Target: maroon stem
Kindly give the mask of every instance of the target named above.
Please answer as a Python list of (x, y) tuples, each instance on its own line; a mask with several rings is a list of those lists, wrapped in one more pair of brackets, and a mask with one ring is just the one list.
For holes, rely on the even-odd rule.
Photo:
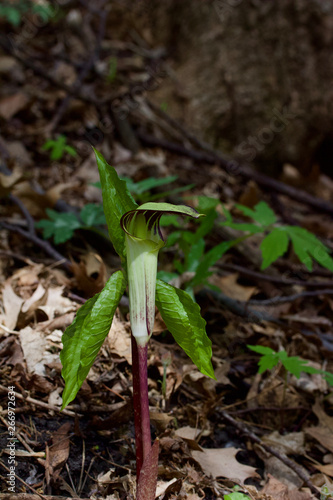
[(133, 384), (133, 396), (134, 418), (135, 429), (136, 451), (136, 457), (137, 481), (138, 481), (143, 463), (151, 449), (151, 440), (150, 423), (149, 408), (148, 389), (147, 366), (147, 345), (143, 347), (137, 345), (135, 338), (131, 335), (132, 347), (132, 362)]

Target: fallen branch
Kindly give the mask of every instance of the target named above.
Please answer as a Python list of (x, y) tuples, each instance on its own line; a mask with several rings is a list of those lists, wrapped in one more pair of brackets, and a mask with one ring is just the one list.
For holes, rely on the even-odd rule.
[(306, 291), (300, 293), (287, 296), (284, 297), (280, 296), (275, 297), (264, 300), (250, 300), (248, 303), (253, 306), (258, 307), (263, 307), (292, 302), (300, 298), (311, 297), (317, 297), (323, 295), (333, 295), (333, 289), (322, 289), (324, 290)]
[(259, 186), (278, 192), (304, 204), (308, 205), (322, 212), (333, 215), (333, 205), (321, 199), (311, 195), (306, 192), (291, 186), (253, 170), (249, 165), (241, 164), (237, 161), (222, 155), (218, 152), (212, 153), (208, 153), (190, 149), (178, 144), (167, 141), (145, 133), (139, 130), (137, 133), (138, 137), (142, 143), (148, 146), (156, 146), (180, 155), (188, 157), (199, 163), (205, 163), (211, 165), (218, 165), (231, 175), (238, 175), (243, 178), (255, 181)]
[[(62, 415), (66, 415), (72, 417), (81, 417), (84, 415), (76, 413), (67, 409), (61, 411), (60, 407), (57, 407), (53, 405), (40, 401), (30, 397), (31, 396), (24, 397), (22, 394), (15, 392), (15, 397), (18, 399), (23, 400), (28, 403), (35, 405), (48, 410), (54, 411), (61, 414)], [(2, 385), (0, 385), (0, 390), (3, 392), (8, 392), (8, 388)]]
[(256, 443), (269, 453), (277, 458), (296, 473), (303, 481), (304, 483), (311, 491), (317, 498), (320, 498), (320, 494), (315, 486), (311, 482), (309, 477), (300, 466), (290, 459), (284, 454), (279, 452), (270, 446), (263, 443), (261, 439), (252, 432), (247, 429), (243, 423), (239, 422), (232, 417), (226, 412), (222, 410), (220, 413), (224, 419), (232, 425), (248, 438), (255, 443)]
[(72, 263), (56, 250), (52, 246), (49, 242), (41, 239), (34, 234), (27, 231), (16, 225), (8, 223), (4, 221), (0, 221), (0, 226), (10, 231), (16, 232), (32, 242), (41, 248), (56, 261), (63, 267), (68, 271), (72, 271)]
[(296, 280), (288, 279), (276, 276), (273, 276), (251, 270), (241, 266), (232, 264), (221, 263), (217, 263), (216, 266), (222, 269), (237, 272), (243, 275), (248, 276), (257, 280), (268, 281), (279, 285), (286, 286), (296, 285), (305, 287), (310, 288), (333, 288), (333, 281), (310, 281)]

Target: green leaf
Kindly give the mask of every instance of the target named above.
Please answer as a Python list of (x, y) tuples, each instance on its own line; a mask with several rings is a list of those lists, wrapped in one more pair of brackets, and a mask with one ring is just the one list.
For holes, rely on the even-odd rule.
[(289, 241), (288, 235), (284, 229), (285, 228), (274, 228), (263, 240), (260, 245), (262, 253), (263, 261), (261, 267), (262, 270), (265, 269), (274, 262), (286, 252), (288, 247)]
[(190, 248), (187, 257), (186, 262), (187, 266), (186, 267), (186, 271), (195, 272), (200, 262), (200, 260), (203, 254), (205, 246), (205, 242), (202, 238), (200, 240), (194, 243)]
[(103, 206), (99, 204), (86, 204), (81, 211), (80, 216), (85, 225), (90, 227), (95, 226), (102, 225), (106, 224), (106, 220), (103, 209)]
[(62, 373), (66, 385), (62, 396), (63, 402), (62, 409), (64, 409), (75, 397), (87, 375), (111, 327), (113, 316), (119, 302), (124, 292), (126, 285), (122, 271), (118, 271), (112, 275), (101, 292), (90, 299), (80, 308), (73, 323), (66, 329), (62, 337), (63, 347), (60, 355), (60, 359), (63, 366)]
[(174, 227), (178, 228), (182, 227), (182, 223), (181, 225), (179, 221), (177, 215), (169, 215), (165, 214), (164, 216), (163, 214), (160, 220), (160, 227), (174, 226)]
[(151, 190), (157, 187), (172, 183), (179, 177), (177, 176), (169, 176), (164, 178), (160, 178), (150, 177), (136, 183), (130, 179), (131, 183), (128, 183), (128, 179), (126, 179), (128, 186), (129, 190), (134, 194), (138, 194), (139, 195)]
[(272, 349), (266, 346), (262, 346), (260, 345), (256, 346), (252, 345), (247, 345), (248, 348), (253, 351), (260, 354), (265, 355), (276, 354), (276, 352)]
[(242, 493), (238, 492), (233, 492), (227, 495), (224, 495), (224, 500), (249, 500), (250, 497)]
[(220, 204), (220, 200), (215, 198), (204, 196), (199, 196), (197, 197), (198, 201), (198, 212), (208, 214), (208, 212), (212, 211), (212, 210), (216, 212), (215, 210), (218, 205)]
[(245, 206), (238, 204), (235, 206), (247, 216), (251, 218), (263, 226), (268, 226), (275, 223), (277, 221), (276, 216), (272, 209), (265, 202), (261, 201), (255, 206), (253, 210)]
[(178, 274), (174, 272), (170, 272), (162, 270), (157, 273), (157, 278), (163, 281), (168, 283), (174, 279), (177, 278), (179, 278), (179, 274)]
[(241, 231), (249, 232), (253, 234), (259, 233), (264, 231), (264, 228), (255, 224), (247, 223), (241, 223), (225, 222), (220, 225), (225, 226), (227, 226), (234, 229)]
[(103, 156), (98, 151), (94, 149), (100, 176), (102, 188), (103, 201), (104, 211), (109, 231), (111, 241), (118, 255), (124, 260), (125, 258), (125, 234), (120, 225), (120, 218), (127, 212), (136, 209), (137, 205), (127, 189), (126, 182), (121, 180), (120, 179), (115, 169), (107, 163)]
[(329, 250), (316, 236), (305, 229), (297, 226), (286, 226), (285, 229), (288, 233), (292, 241), (295, 253), (296, 253), (302, 263), (311, 271), (312, 269), (312, 259), (316, 260), (319, 264), (333, 272), (333, 259), (329, 254)]
[[(282, 363), (286, 370), (293, 374), (296, 378), (299, 378), (302, 371), (306, 371), (306, 368), (307, 362), (296, 356), (288, 357), (287, 355), (286, 359), (281, 359)], [(307, 367), (310, 368), (312, 367)]]
[(187, 215), (197, 219), (204, 215), (199, 213), (193, 208), (185, 205), (175, 205), (167, 203), (148, 202), (138, 206), (138, 210), (146, 211), (147, 210), (157, 212), (163, 212), (169, 214), (175, 213), (181, 215)]
[(214, 247), (204, 255), (201, 261), (196, 270), (196, 275), (191, 282), (191, 286), (195, 286), (200, 284), (210, 275), (209, 270), (229, 249), (240, 241), (239, 239), (234, 240), (223, 242), (218, 245)]
[(76, 151), (72, 146), (67, 145), (64, 147), (64, 151), (68, 153), (70, 155), (74, 157), (78, 156)]
[(76, 215), (72, 213), (61, 213), (50, 209), (46, 209), (47, 214), (50, 218), (50, 220), (43, 219), (36, 224), (37, 228), (43, 228), (43, 238), (49, 238), (54, 236), (54, 242), (57, 244), (63, 243), (68, 240), (73, 236), (75, 230), (81, 227), (81, 224)]
[(173, 336), (175, 340), (191, 359), (202, 373), (214, 379), (215, 377), (211, 361), (212, 353), (211, 342), (206, 333), (205, 329), (206, 321), (201, 317), (199, 306), (191, 298), (187, 293), (157, 279), (156, 296), (156, 304), (167, 327)]
[(216, 211), (215, 210), (211, 210), (206, 213), (206, 217), (200, 220), (200, 225), (198, 229), (194, 234), (192, 232), (192, 240), (193, 242), (197, 242), (201, 239), (203, 238), (213, 230), (215, 219), (216, 221), (217, 215), (218, 216)]

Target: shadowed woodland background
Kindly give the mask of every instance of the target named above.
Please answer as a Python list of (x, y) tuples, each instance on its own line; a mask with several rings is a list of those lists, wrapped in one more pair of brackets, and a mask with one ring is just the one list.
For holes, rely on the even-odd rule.
[[(333, 499), (333, 400), (329, 381), (317, 373), (301, 373), (299, 379), (280, 362), (258, 374), (258, 356), (246, 346), (260, 345), (306, 362), (319, 371), (333, 372), (333, 281), (331, 269), (316, 258), (310, 271), (292, 244), (264, 270), (261, 245), (267, 227), (211, 260), (208, 278), (188, 288), (200, 262), (223, 242), (244, 236), (244, 231), (223, 223), (228, 209), (236, 223), (254, 222), (236, 204), (252, 210), (262, 201), (275, 213), (274, 227), (296, 226), (311, 232), (318, 238), (317, 257), (324, 246), (331, 257), (333, 249), (333, 0), (169, 0), (161, 1), (1, 0), (0, 9), (0, 500), (75, 499), (135, 499), (135, 460), (128, 297), (124, 296), (97, 360), (73, 403), (60, 413), (63, 382), (60, 363), (61, 335), (84, 302), (102, 289), (109, 276), (121, 266), (107, 235), (97, 166), (91, 146), (95, 146), (126, 180), (138, 204), (151, 199), (203, 207), (212, 223), (208, 231), (192, 245), (187, 232), (199, 234), (195, 222), (178, 222), (163, 228), (168, 245), (161, 252), (159, 270), (176, 285), (189, 291), (200, 306), (212, 343), (216, 382), (202, 375), (177, 346), (157, 310), (149, 354), (149, 395), (153, 436), (160, 439), (159, 483), (156, 499), (221, 499), (238, 489), (244, 498), (290, 500)], [(16, 493), (8, 492), (8, 386), (16, 387)]]

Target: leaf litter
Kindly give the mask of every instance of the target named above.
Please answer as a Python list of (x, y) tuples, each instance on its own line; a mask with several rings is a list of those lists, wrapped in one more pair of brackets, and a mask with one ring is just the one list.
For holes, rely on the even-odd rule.
[[(299, 380), (280, 365), (258, 376), (258, 356), (247, 350), (247, 345), (261, 345), (309, 360), (315, 368), (333, 371), (332, 300), (323, 290), (322, 296), (302, 297), (307, 281), (315, 279), (308, 273), (303, 286), (292, 284), (283, 289), (272, 281), (247, 276), (243, 268), (260, 271), (260, 238), (254, 237), (253, 241), (228, 253), (216, 267), (211, 282), (222, 294), (249, 307), (248, 301), (300, 295), (298, 299), (282, 304), (261, 307), (273, 321), (261, 321), (248, 314), (238, 314), (206, 291), (204, 298), (198, 297), (214, 347), (213, 359), (217, 382), (202, 376), (175, 345), (158, 314), (150, 347), (149, 368), (149, 391), (153, 429), (161, 444), (158, 492), (159, 499), (180, 498), (222, 498), (237, 485), (252, 499), (306, 500), (314, 497), (304, 480), (287, 465), (267, 451), (265, 444), (297, 463), (319, 493), (325, 486), (332, 493), (333, 453), (332, 395), (328, 386), (319, 374), (302, 373)], [(118, 310), (99, 356), (77, 398), (68, 408), (73, 414), (59, 413), (63, 388), (59, 358), (62, 334), (83, 302), (102, 288), (107, 278), (119, 265), (109, 244), (93, 235), (78, 233), (60, 250), (73, 262), (71, 274), (60, 269), (61, 264), (18, 233), (2, 228), (0, 246), (2, 252), (0, 330), (1, 416), (6, 416), (7, 386), (14, 385), (17, 392), (17, 431), (21, 438), (19, 449), (27, 448), (43, 456), (30, 456), (29, 464), (37, 470), (36, 475), (26, 470), (27, 460), (17, 455), (17, 474), (39, 493), (97, 498), (134, 498), (134, 436), (131, 411), (130, 342), (126, 303)], [(0, 95), (0, 116), (4, 125), (1, 139), (9, 171), (0, 173), (0, 193), (2, 197), (10, 194), (19, 198), (35, 221), (45, 218), (47, 209), (57, 210), (59, 205), (79, 210), (88, 203), (101, 201), (100, 190), (91, 184), (98, 181), (97, 169), (83, 135), (99, 125), (99, 111), (94, 102), (86, 103), (77, 95), (59, 122), (56, 135), (64, 135), (79, 154), (75, 157), (69, 155), (52, 162), (42, 145), (48, 142), (59, 103), (66, 95), (66, 91), (52, 86), (12, 57), (1, 55), (0, 60), (0, 78), (9, 77), (13, 89)], [(247, 208), (234, 212), (242, 224), (247, 223), (244, 216), (268, 195), (253, 181), (244, 186), (216, 166), (209, 171), (198, 169), (191, 159), (167, 153), (161, 148), (135, 150), (118, 129), (115, 138), (111, 132), (101, 146), (102, 153), (115, 164), (119, 173), (137, 182), (154, 177), (177, 176), (177, 188), (187, 186), (189, 175), (196, 185), (190, 194), (220, 197), (227, 208), (234, 208), (237, 201)], [(149, 58), (133, 56), (132, 49), (143, 51), (137, 35), (129, 42), (120, 40), (104, 40), (114, 44), (122, 74), (119, 83), (115, 77), (112, 88), (127, 91), (139, 75), (149, 76)], [(314, 232), (331, 247), (332, 222), (327, 216), (313, 212), (289, 198), (281, 197), (285, 210), (293, 214), (303, 228)], [(174, 138), (177, 132), (154, 114), (149, 104), (152, 93), (129, 107), (127, 123), (144, 125), (162, 135), (167, 131)], [(71, 86), (78, 76), (77, 65), (58, 60), (54, 68), (46, 58), (46, 51), (38, 47), (46, 71)], [(289, 250), (285, 257), (266, 270), (266, 276), (299, 279), (300, 271), (294, 254)], [(18, 208), (6, 202), (0, 209), (5, 223), (18, 223), (26, 231), (28, 222)], [(84, 43), (74, 32), (68, 35), (69, 59), (85, 54)], [(261, 440), (258, 445), (224, 419), (222, 411), (228, 412)], [(333, 196), (333, 182), (323, 175), (314, 189), (329, 201)], [(110, 87), (99, 76), (85, 85), (102, 96), (110, 98)], [(64, 13), (68, 19), (92, 14), (81, 5)], [(206, 238), (209, 248), (221, 242), (219, 227)], [(106, 76), (107, 60), (99, 60), (94, 70)], [(175, 250), (170, 248), (163, 264), (171, 269)], [(331, 273), (320, 277), (320, 267), (314, 264), (317, 282), (333, 278)], [(305, 233), (295, 231), (292, 236), (299, 244)], [(313, 242), (306, 240), (308, 254), (314, 253)], [(45, 29), (45, 47), (52, 35)], [(242, 270), (228, 270), (228, 264), (239, 266)], [(38, 99), (32, 94), (31, 85), (39, 91)], [(160, 187), (151, 193), (158, 196), (165, 188)], [(4, 444), (5, 430), (0, 439)]]

